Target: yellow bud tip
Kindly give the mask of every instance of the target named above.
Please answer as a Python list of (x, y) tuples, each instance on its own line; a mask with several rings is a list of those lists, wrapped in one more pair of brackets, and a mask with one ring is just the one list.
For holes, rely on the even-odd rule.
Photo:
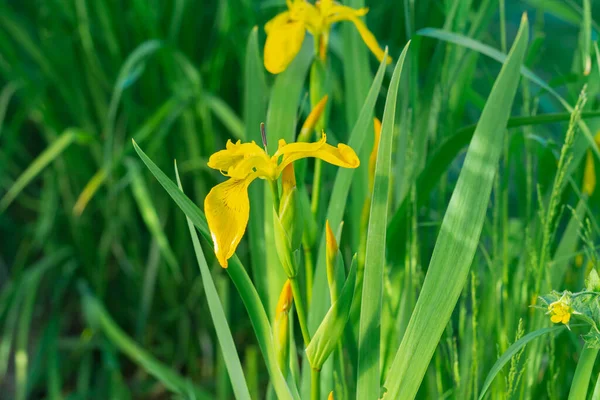
[(310, 138), (310, 134), (314, 129), (319, 119), (325, 110), (328, 99), (328, 95), (325, 95), (315, 106), (305, 121), (303, 125), (299, 134), (299, 138), (303, 139), (300, 141), (306, 141)]
[(328, 258), (337, 256), (338, 246), (337, 241), (329, 223), (328, 219), (326, 222), (326, 248), (328, 256)]
[(334, 398), (333, 391), (331, 391), (328, 396), (328, 400), (334, 400)]
[(293, 299), (290, 280), (289, 279), (285, 282), (280, 294), (276, 309), (276, 315), (280, 315), (282, 313), (287, 313), (291, 306)]

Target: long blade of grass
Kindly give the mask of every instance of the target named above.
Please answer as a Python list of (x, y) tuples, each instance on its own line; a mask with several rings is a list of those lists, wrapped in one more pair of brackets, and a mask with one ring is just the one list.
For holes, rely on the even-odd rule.
[(504, 133), (520, 78), (520, 71), (528, 41), (528, 18), (524, 15), (512, 49), (493, 87), (468, 150), (465, 162), (443, 220), (423, 286), (407, 328), (384, 385), (387, 391), (384, 397), (391, 399), (414, 399), (442, 333), (448, 322), (467, 278), (481, 232), (502, 146)]
[(392, 147), (398, 89), (405, 59), (410, 43), (408, 42), (396, 64), (388, 92), (383, 116), (381, 132), (374, 175), (374, 181), (367, 237), (364, 278), (362, 295), (359, 334), (358, 378), (357, 385), (357, 399), (375, 399), (379, 398), (380, 378), (380, 366), (381, 310), (383, 298), (383, 279), (385, 260), (385, 242), (389, 205)]
[[(506, 63), (507, 59), (507, 55), (497, 50), (478, 41), (462, 35), (442, 30), (431, 28), (424, 28), (416, 33), (422, 36), (426, 36), (435, 38), (466, 47), (485, 55), (501, 63)], [(568, 112), (573, 112), (573, 108), (562, 96), (528, 68), (521, 66), (521, 74), (529, 80), (542, 88), (552, 95)], [(600, 161), (600, 152), (594, 144), (594, 140), (589, 128), (583, 121), (579, 121), (579, 126), (584, 134), (584, 138), (589, 143), (584, 147), (576, 144), (573, 159), (573, 166), (576, 167), (586, 148), (589, 146), (596, 156)]]
[(494, 379), (501, 370), (511, 359), (517, 352), (533, 340), (543, 335), (556, 332), (562, 331), (567, 328), (562, 324), (561, 326), (556, 326), (539, 329), (524, 336), (509, 347), (495, 363), (488, 374), (485, 380), (478, 398), (480, 400), (484, 398), (486, 393)]
[(204, 98), (209, 108), (223, 125), (227, 128), (234, 138), (246, 141), (246, 130), (244, 124), (227, 103), (215, 95), (205, 93)]
[(127, 165), (131, 178), (131, 188), (140, 213), (150, 232), (157, 242), (162, 255), (170, 269), (173, 276), (177, 282), (181, 282), (182, 278), (181, 270), (165, 233), (162, 227), (158, 213), (151, 199), (152, 198), (140, 173), (138, 165), (131, 160), (127, 160)]
[[(229, 261), (227, 271), (233, 281), (246, 308), (267, 367), (273, 385), (279, 399), (298, 399), (288, 387), (281, 371), (278, 367), (271, 327), (267, 315), (256, 290), (245, 269), (235, 254)], [(151, 172), (163, 187), (169, 195), (209, 242), (212, 240), (204, 214), (186, 195), (182, 193), (172, 180), (167, 177), (133, 140), (135, 150)]]
[(43, 151), (27, 168), (17, 179), (0, 200), (0, 213), (4, 212), (6, 209), (24, 188), (49, 164), (62, 154), (63, 151), (82, 133), (75, 129), (69, 129), (64, 132)]
[[(195, 254), (200, 270), (209, 308), (213, 321), (225, 363), (236, 399), (250, 399), (250, 396), (239, 357), (235, 345), (223, 308), (201, 246), (193, 222), (186, 216), (188, 226), (192, 240)], [(183, 191), (176, 164), (175, 169), (179, 190)]]

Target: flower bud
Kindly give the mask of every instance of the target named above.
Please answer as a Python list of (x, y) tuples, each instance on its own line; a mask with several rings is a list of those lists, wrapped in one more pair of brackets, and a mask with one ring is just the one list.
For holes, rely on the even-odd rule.
[(276, 309), (274, 325), (273, 324), (275, 346), (279, 365), (282, 372), (286, 375), (288, 365), (289, 353), (289, 311), (290, 311), (293, 299), (290, 281), (286, 280), (281, 292)]
[(338, 246), (337, 241), (328, 220), (326, 222), (326, 269), (331, 298), (332, 304), (337, 298), (337, 289), (335, 281), (335, 268), (337, 259), (338, 251)]
[(310, 141), (311, 135), (325, 110), (328, 99), (328, 95), (324, 95), (321, 99), (314, 107), (309, 115), (305, 121), (302, 127), (298, 136), (298, 142), (306, 142)]
[(304, 223), (299, 213), (298, 192), (296, 185), (295, 173), (293, 165), (289, 164), (282, 170), (282, 193), (279, 210), (279, 215), (282, 225), (290, 240), (290, 248), (294, 251), (300, 247)]
[(328, 396), (328, 400), (334, 400), (334, 398), (333, 391), (331, 391)]

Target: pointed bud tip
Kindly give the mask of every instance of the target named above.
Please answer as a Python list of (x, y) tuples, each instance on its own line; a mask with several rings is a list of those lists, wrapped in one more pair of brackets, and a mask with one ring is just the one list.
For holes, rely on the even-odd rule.
[(293, 297), (292, 293), (291, 284), (291, 280), (287, 279), (281, 291), (277, 305), (276, 311), (276, 315), (283, 313), (287, 313), (291, 306)]
[(337, 240), (336, 240), (334, 232), (332, 230), (328, 220), (326, 222), (326, 244), (327, 252), (333, 256), (337, 255), (338, 247)]

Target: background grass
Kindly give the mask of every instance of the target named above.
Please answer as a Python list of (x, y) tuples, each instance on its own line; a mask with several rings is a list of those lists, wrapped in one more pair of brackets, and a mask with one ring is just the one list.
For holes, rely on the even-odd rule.
[[(0, 3), (0, 398), (97, 399), (171, 398), (234, 398), (220, 350), (186, 219), (133, 151), (131, 137), (163, 171), (170, 171), (176, 158), (185, 193), (199, 205), (221, 175), (206, 168), (207, 158), (229, 139), (259, 140), (258, 122), (266, 121), (270, 147), (280, 136), (291, 142), (309, 109), (308, 74), (311, 42), (291, 69), (276, 79), (262, 69), (263, 23), (283, 9), (284, 1), (196, 1), (32, 0)], [(542, 312), (529, 308), (535, 296), (550, 290), (580, 289), (598, 240), (598, 193), (583, 197), (580, 189), (588, 140), (600, 127), (597, 116), (600, 73), (592, 42), (598, 39), (600, 2), (575, 0), (409, 1), (370, 2), (366, 23), (396, 62), (409, 38), (411, 42), (400, 84), (392, 141), (391, 190), (382, 313), (381, 383), (394, 359), (421, 289), (445, 211), (463, 165), (466, 150), (505, 55), (513, 42), (523, 12), (528, 12), (530, 42), (502, 150), (501, 160), (470, 275), (421, 384), (417, 398), (476, 398), (493, 364), (520, 336), (551, 325)], [(566, 398), (582, 348), (581, 331), (539, 337), (498, 374), (487, 392), (491, 398)], [(328, 142), (347, 142), (354, 129), (378, 65), (349, 23), (340, 23), (332, 34), (329, 59), (330, 83)], [(199, 239), (227, 319), (252, 399), (266, 396), (269, 377), (246, 310), (228, 274), (218, 266), (206, 239)], [(252, 278), (270, 319), (283, 281), (281, 270), (265, 267), (277, 263), (270, 224), (261, 221), (272, 214), (268, 205), (253, 208), (248, 234), (236, 252)], [(361, 168), (355, 172), (347, 201), (340, 249), (348, 267), (366, 232), (360, 220), (368, 190), (367, 160), (373, 144), (371, 129), (365, 129)], [(588, 98), (563, 181), (556, 189), (556, 170), (571, 111), (585, 83)], [(322, 202), (312, 235), (320, 238), (337, 169), (324, 166)], [(388, 67), (374, 112), (381, 118), (392, 73)], [(312, 297), (316, 315), (325, 314), (328, 300)], [(267, 201), (258, 182), (252, 194), (253, 204)], [(313, 163), (306, 164), (307, 193), (311, 188)], [(351, 313), (350, 322), (358, 329), (359, 314)], [(539, 219), (553, 208), (553, 221)], [(589, 75), (584, 75), (587, 56), (592, 65)], [(599, 368), (592, 371), (591, 395)], [(320, 322), (309, 315), (310, 330)], [(318, 261), (318, 240), (311, 257)], [(347, 350), (354, 361), (357, 350)]]

